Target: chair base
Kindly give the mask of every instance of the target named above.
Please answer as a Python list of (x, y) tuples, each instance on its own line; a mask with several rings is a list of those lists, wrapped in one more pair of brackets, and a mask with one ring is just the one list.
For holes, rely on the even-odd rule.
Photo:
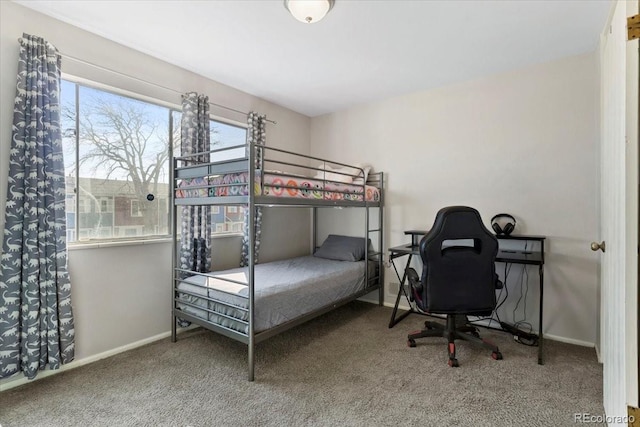
[[(407, 342), (409, 347), (416, 347), (416, 339), (428, 337), (443, 337), (448, 339), (448, 351), (449, 355), (448, 364), (451, 367), (458, 367), (459, 365), (456, 355), (455, 339), (461, 339), (479, 345), (487, 349), (492, 351), (491, 357), (496, 360), (502, 360), (503, 357), (497, 346), (488, 341), (481, 338), (476, 327), (468, 324), (466, 316), (454, 315), (449, 314), (447, 317), (446, 327), (439, 323), (427, 321), (425, 323), (425, 329), (408, 334)], [(456, 327), (456, 319), (460, 325)]]

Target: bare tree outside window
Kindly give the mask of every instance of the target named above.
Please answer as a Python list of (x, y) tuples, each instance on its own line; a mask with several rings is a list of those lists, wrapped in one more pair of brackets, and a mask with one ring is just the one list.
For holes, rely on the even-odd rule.
[[(63, 145), (65, 157), (67, 232), (67, 241), (131, 238), (144, 238), (165, 236), (170, 233), (169, 210), (170, 206), (169, 157), (171, 143), (175, 154), (179, 156), (181, 112), (162, 106), (62, 79), (61, 90)], [(247, 132), (245, 127), (214, 120), (210, 120), (211, 150), (245, 144)], [(211, 215), (213, 233), (241, 233), (244, 221), (244, 207), (219, 206)], [(245, 157), (245, 147), (240, 147), (211, 154), (212, 161)]]
[(67, 191), (75, 194), (81, 207), (77, 219), (80, 239), (159, 236), (169, 234), (169, 217), (168, 213), (169, 185), (168, 167), (170, 136), (170, 112), (168, 108), (65, 81), (63, 85), (62, 96), (64, 133), (67, 151), (77, 152), (78, 184), (75, 180), (75, 163), (70, 161), (67, 170)]

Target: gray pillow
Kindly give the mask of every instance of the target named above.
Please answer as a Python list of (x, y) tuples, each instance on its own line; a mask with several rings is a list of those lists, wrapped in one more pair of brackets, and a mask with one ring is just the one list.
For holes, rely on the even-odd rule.
[[(365, 238), (361, 237), (356, 237), (336, 235), (329, 235), (322, 245), (314, 254), (314, 256), (327, 259), (345, 261), (359, 261), (364, 258), (365, 250)], [(369, 244), (371, 240), (367, 239), (367, 244)]]

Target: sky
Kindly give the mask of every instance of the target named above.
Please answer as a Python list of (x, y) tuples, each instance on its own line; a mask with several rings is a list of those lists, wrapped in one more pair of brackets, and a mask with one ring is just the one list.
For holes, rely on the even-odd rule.
[[(134, 107), (145, 116), (144, 121), (155, 126), (155, 131), (149, 126), (142, 128), (146, 136), (150, 135), (144, 157), (150, 162), (155, 161), (156, 153), (165, 150), (165, 145), (169, 132), (169, 108), (81, 85), (79, 85), (79, 114), (81, 119), (90, 113), (90, 108), (98, 100), (115, 106)], [(61, 88), (61, 102), (63, 110), (70, 112), (72, 117), (63, 113), (62, 122), (66, 175), (75, 175), (75, 106), (76, 102), (75, 83), (62, 79)], [(211, 139), (212, 149), (245, 144), (246, 140), (246, 129), (218, 122), (212, 121), (211, 128)], [(81, 164), (80, 169), (80, 177), (107, 178), (108, 173), (107, 164), (104, 159), (92, 159)], [(244, 156), (244, 147), (217, 154), (214, 160), (223, 160)], [(111, 174), (111, 178), (126, 180), (128, 175), (126, 171), (121, 170)], [(80, 142), (80, 156), (90, 150), (91, 145)], [(168, 169), (169, 161), (163, 170), (161, 182), (168, 182)], [(181, 113), (173, 110), (174, 124), (179, 124)], [(93, 122), (98, 123), (99, 117), (92, 115)], [(115, 150), (118, 145), (114, 144)]]

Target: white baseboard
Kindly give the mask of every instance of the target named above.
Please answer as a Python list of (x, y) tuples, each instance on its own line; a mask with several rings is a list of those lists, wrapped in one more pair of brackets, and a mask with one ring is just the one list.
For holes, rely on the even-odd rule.
[(550, 334), (544, 334), (544, 338), (550, 340), (566, 343), (585, 347), (593, 348), (595, 347), (595, 343), (564, 337), (559, 336)]
[[(359, 301), (369, 303), (377, 305), (378, 304), (378, 300), (377, 297), (374, 301), (374, 299), (370, 299), (363, 297), (362, 297), (357, 300)], [(384, 304), (386, 305), (386, 301)]]
[[(409, 310), (410, 307), (407, 305), (402, 303), (398, 305), (398, 309), (404, 311)], [(384, 301), (383, 305), (387, 307), (389, 307), (393, 308), (394, 306), (394, 304), (386, 301)]]
[[(571, 338), (564, 337), (551, 334), (544, 334), (544, 339), (566, 343), (586, 347), (593, 348), (595, 347), (599, 362), (600, 358), (598, 350), (594, 343), (575, 339)], [(404, 311), (409, 309), (408, 305), (399, 304), (398, 308)], [(392, 307), (395, 305), (386, 301), (385, 300), (384, 306), (388, 307)]]
[[(0, 380), (0, 392), (4, 391), (44, 378), (101, 360), (115, 355), (120, 353), (134, 349), (171, 336), (171, 332), (169, 331), (147, 338), (113, 349), (78, 360), (75, 360), (67, 364), (61, 365), (59, 369), (51, 370), (50, 369), (39, 371), (37, 376), (32, 380), (24, 377), (22, 372), (18, 372), (11, 377)], [(184, 332), (198, 326), (191, 325), (189, 328), (179, 328), (178, 333)]]
[(598, 361), (601, 365), (603, 362), (601, 357), (600, 348), (598, 345), (594, 345)]
[[(141, 340), (113, 349), (62, 365), (59, 369), (53, 370), (44, 370), (39, 372), (36, 378), (30, 380), (18, 373), (11, 377), (0, 381), (0, 392), (4, 391), (41, 379), (82, 366), (110, 357), (117, 354), (143, 346), (170, 336), (171, 332), (169, 331)], [(595, 347), (597, 359), (602, 364), (598, 347), (593, 343), (549, 334), (545, 334), (543, 338), (547, 339), (586, 347)], [(199, 326), (192, 325), (187, 328), (179, 328), (178, 334)], [(400, 304), (398, 308), (404, 311), (409, 309), (408, 305)], [(377, 304), (377, 300), (360, 299), (361, 301), (370, 303)], [(392, 303), (386, 301), (382, 304), (387, 307), (394, 307)]]

